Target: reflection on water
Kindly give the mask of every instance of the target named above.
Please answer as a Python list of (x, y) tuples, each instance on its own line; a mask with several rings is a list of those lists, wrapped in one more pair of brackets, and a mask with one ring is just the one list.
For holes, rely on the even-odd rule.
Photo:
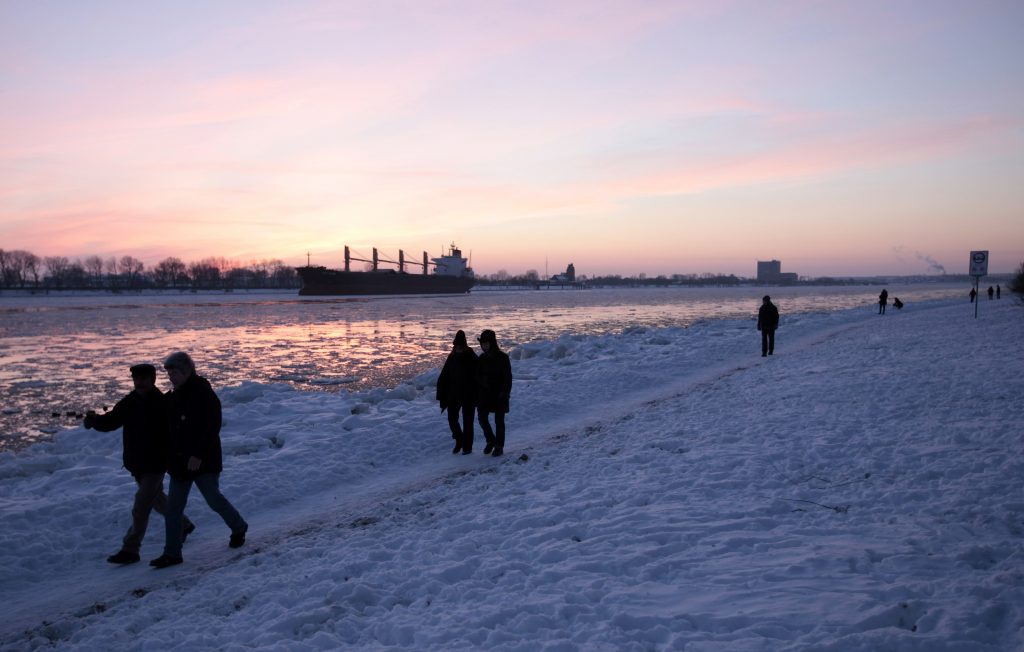
[[(393, 386), (407, 378), (441, 366), (455, 330), (464, 329), (472, 341), (483, 328), (495, 329), (504, 348), (566, 334), (607, 334), (633, 327), (687, 326), (701, 319), (754, 319), (764, 288), (690, 288), (569, 291), (475, 292), (468, 295), (439, 297), (307, 298), (290, 294), (61, 297), (0, 297), (0, 450), (16, 449), (78, 422), (84, 410), (108, 407), (130, 389), (128, 366), (141, 362), (159, 363), (170, 351), (185, 350), (191, 352), (199, 369), (218, 388), (247, 381), (282, 382), (310, 391), (338, 391)], [(835, 288), (773, 288), (769, 290), (784, 315), (874, 305), (880, 287), (839, 287)], [(889, 288), (890, 297), (899, 296), (907, 303), (932, 298), (947, 298), (963, 292), (960, 286), (921, 285)], [(170, 389), (161, 373), (157, 385)]]

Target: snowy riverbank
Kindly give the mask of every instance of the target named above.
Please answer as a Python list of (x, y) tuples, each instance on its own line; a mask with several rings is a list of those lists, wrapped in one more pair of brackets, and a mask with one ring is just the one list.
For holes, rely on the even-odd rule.
[[(5, 606), (0, 649), (22, 649), (56, 644), (63, 649), (223, 649), (279, 646), (294, 649), (380, 649), (1008, 650), (1024, 648), (1024, 404), (1024, 367), (1018, 351), (1024, 328), (1024, 308), (1007, 299), (984, 303), (978, 321), (966, 302), (928, 302), (879, 318), (872, 308), (783, 318), (775, 357), (762, 359), (751, 321), (718, 320), (683, 329), (636, 330), (602, 337), (565, 337), (512, 350), (515, 380), (506, 457), (452, 456), (446, 423), (432, 398), (436, 370), (394, 389), (332, 395), (252, 383), (219, 389), (225, 409), (223, 489), (251, 524), (249, 541), (240, 552), (227, 549), (227, 529), (195, 494), (187, 511), (200, 526), (185, 548), (185, 565), (154, 572), (145, 563), (118, 569), (105, 564), (127, 524), (133, 484), (120, 465), (120, 434), (71, 430), (18, 454), (0, 454), (0, 600)], [(160, 554), (163, 520), (155, 516), (142, 551), (144, 561)]]

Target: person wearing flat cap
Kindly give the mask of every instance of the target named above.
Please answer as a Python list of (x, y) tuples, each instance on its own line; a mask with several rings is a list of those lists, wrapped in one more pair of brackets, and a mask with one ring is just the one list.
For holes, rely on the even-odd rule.
[(167, 415), (170, 428), (168, 471), (170, 476), (164, 552), (161, 556), (150, 561), (150, 565), (161, 568), (182, 563), (181, 519), (193, 484), (197, 487), (207, 503), (223, 520), (230, 529), (229, 547), (236, 548), (244, 545), (248, 524), (219, 489), (219, 477), (222, 470), (222, 449), (219, 435), (222, 423), (221, 403), (208, 380), (197, 374), (193, 361), (187, 353), (181, 351), (170, 354), (164, 361), (164, 368), (174, 389), (169, 395)]
[[(498, 347), (495, 331), (483, 330), (478, 339), (482, 350), (479, 360), (477, 372), (478, 398), (477, 402), (478, 418), (487, 443), (483, 453), (495, 456), (502, 455), (505, 442), (505, 426), (504, 415), (509, 412), (509, 403), (512, 386), (512, 376), (509, 356)], [(493, 431), (487, 418), (490, 413), (494, 413), (495, 426)]]
[[(128, 564), (138, 562), (141, 545), (147, 530), (151, 510), (166, 516), (167, 498), (163, 488), (168, 440), (168, 430), (165, 407), (165, 396), (155, 385), (156, 370), (152, 364), (138, 364), (130, 367), (134, 390), (118, 401), (111, 411), (101, 414), (90, 411), (85, 417), (83, 424), (85, 428), (107, 433), (122, 427), (123, 465), (132, 474), (137, 487), (131, 512), (131, 524), (123, 538), (121, 550), (106, 559), (112, 564)], [(185, 539), (196, 527), (184, 516), (180, 522), (183, 529), (181, 536)]]
[[(477, 355), (469, 346), (464, 331), (458, 330), (454, 338), (452, 349), (445, 362), (437, 381), (436, 400), (440, 402), (441, 411), (448, 410), (448, 421), (455, 444), (453, 453), (471, 454), (474, 440), (473, 424), (477, 389), (476, 385)], [(460, 413), (462, 418), (461, 426), (459, 421)]]

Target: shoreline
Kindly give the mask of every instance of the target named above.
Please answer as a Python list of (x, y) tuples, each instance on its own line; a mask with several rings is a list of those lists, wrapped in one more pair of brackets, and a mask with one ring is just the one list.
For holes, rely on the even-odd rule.
[[(505, 345), (513, 348), (566, 335), (579, 336), (581, 326), (599, 334), (639, 328), (692, 327), (704, 321), (739, 320), (738, 325), (754, 317), (753, 302), (763, 292), (760, 288), (710, 289), (613, 290), (578, 293), (481, 293), (475, 297), (316, 301), (270, 295), (236, 296), (237, 303), (213, 295), (179, 304), (163, 296), (130, 303), (94, 304), (91, 298), (35, 304), (7, 320), (8, 329), (18, 328), (32, 336), (3, 338), (8, 361), (5, 386), (0, 391), (4, 437), (1, 450), (22, 450), (28, 442), (51, 439), (60, 429), (77, 426), (77, 421), (66, 416), (112, 404), (125, 393), (121, 368), (139, 361), (157, 362), (171, 350), (190, 347), (216, 387), (229, 388), (248, 382), (268, 383), (283, 382), (303, 391), (364, 393), (379, 388), (390, 391), (439, 365), (448, 347), (447, 332), (456, 328), (498, 328)], [(783, 321), (803, 320), (872, 298), (874, 290), (861, 287), (829, 293), (784, 295)], [(180, 307), (189, 320), (179, 326), (164, 326), (165, 319)], [(242, 344), (251, 352), (251, 359), (242, 359), (231, 352)], [(496, 309), (505, 311), (498, 323), (487, 316)], [(941, 286), (935, 291), (945, 295), (960, 289)], [(80, 350), (89, 356), (67, 363)], [(513, 312), (505, 309), (509, 301), (518, 306)], [(48, 358), (50, 352), (67, 351), (64, 355)], [(400, 352), (413, 344), (413, 355)], [(463, 314), (455, 324), (450, 314)], [(136, 336), (136, 324), (146, 325)]]

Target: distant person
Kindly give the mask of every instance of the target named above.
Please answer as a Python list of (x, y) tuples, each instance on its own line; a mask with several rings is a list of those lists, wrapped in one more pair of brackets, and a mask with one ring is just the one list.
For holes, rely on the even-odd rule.
[(971, 304), (972, 303), (974, 303), (977, 296), (977, 291), (973, 288), (972, 288), (969, 294)]
[[(110, 412), (99, 414), (91, 411), (84, 417), (84, 428), (107, 432), (122, 428), (123, 464), (135, 480), (137, 487), (131, 512), (132, 522), (123, 538), (121, 549), (106, 559), (111, 564), (130, 564), (140, 561), (140, 548), (146, 532), (151, 511), (155, 510), (162, 515), (166, 515), (167, 497), (163, 489), (168, 441), (168, 428), (165, 410), (165, 395), (155, 386), (156, 370), (152, 364), (139, 364), (129, 367), (135, 389), (119, 400)], [(184, 515), (181, 520), (184, 528), (180, 538), (185, 539), (196, 527)]]
[(761, 332), (762, 350), (762, 357), (773, 355), (774, 347), (775, 332), (779, 323), (779, 313), (777, 308), (771, 301), (770, 296), (765, 295), (758, 312), (757, 329)]
[(244, 544), (248, 525), (238, 512), (219, 490), (219, 476), (222, 470), (222, 453), (219, 433), (222, 421), (221, 403), (208, 381), (196, 373), (193, 361), (186, 352), (175, 352), (165, 359), (164, 368), (174, 388), (168, 399), (168, 418), (170, 426), (168, 469), (170, 475), (168, 503), (166, 515), (166, 540), (163, 554), (149, 563), (153, 566), (162, 568), (182, 563), (181, 519), (193, 484), (197, 486), (209, 506), (219, 514), (231, 531), (229, 547), (238, 548)]
[(904, 303), (897, 297), (895, 297), (893, 302), (893, 306), (898, 310), (902, 309), (903, 306), (904, 308)]
[[(485, 329), (478, 338), (482, 351), (478, 359), (477, 381), (478, 387), (478, 397), (477, 404), (479, 421), (487, 443), (483, 454), (490, 454), (496, 457), (502, 455), (505, 442), (505, 414), (509, 413), (510, 395), (512, 387), (512, 376), (509, 356), (498, 348), (495, 331)], [(489, 413), (494, 413), (495, 426), (493, 432), (488, 420)]]
[(1001, 287), (998, 283), (996, 286), (996, 297), (997, 299), (1001, 299)]
[(879, 296), (879, 309), (878, 314), (883, 315), (885, 314), (888, 300), (888, 293), (886, 289), (883, 289)]
[(987, 292), (989, 300), (992, 300), (994, 296), (994, 288), (991, 286), (989, 286)]
[[(436, 399), (440, 402), (441, 411), (448, 410), (448, 421), (455, 443), (453, 454), (461, 452), (465, 455), (472, 452), (474, 436), (473, 425), (476, 404), (478, 359), (476, 354), (469, 346), (464, 331), (458, 330), (454, 338), (453, 347), (446, 360), (437, 381)], [(462, 417), (461, 427), (459, 421), (460, 412)]]

